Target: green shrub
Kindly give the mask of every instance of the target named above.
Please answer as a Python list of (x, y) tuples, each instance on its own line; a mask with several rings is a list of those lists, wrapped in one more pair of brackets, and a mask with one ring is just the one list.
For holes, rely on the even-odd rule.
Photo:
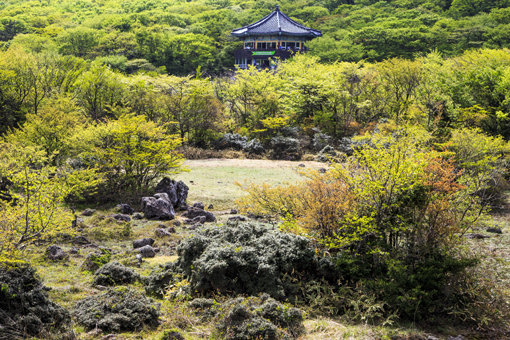
[(145, 326), (153, 327), (158, 325), (159, 321), (159, 307), (143, 295), (131, 289), (122, 287), (109, 290), (102, 294), (88, 297), (78, 302), (74, 310), (74, 315), (78, 323), (82, 325), (89, 330), (98, 328), (106, 332), (133, 331), (140, 330)]
[(210, 294), (214, 292), (249, 294), (267, 293), (274, 297), (281, 298), (297, 293), (293, 287), (291, 278), (315, 276), (319, 275), (320, 267), (319, 261), (309, 240), (304, 237), (281, 232), (257, 224), (237, 224), (233, 223), (222, 227), (208, 227), (200, 229), (196, 234), (182, 242), (177, 249), (179, 257), (177, 265), (189, 279), (192, 291), (204, 294)]

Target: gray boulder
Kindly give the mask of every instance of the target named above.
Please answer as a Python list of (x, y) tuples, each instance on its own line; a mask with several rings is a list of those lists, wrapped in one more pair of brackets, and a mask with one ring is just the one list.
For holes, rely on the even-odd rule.
[(165, 193), (159, 193), (151, 197), (142, 197), (142, 210), (146, 218), (150, 219), (169, 220), (174, 218), (175, 214), (173, 206), (169, 199), (168, 195)]
[(147, 245), (151, 246), (154, 244), (155, 240), (151, 238), (142, 238), (144, 239), (140, 239), (133, 241), (133, 248), (135, 249), (143, 247)]
[(216, 222), (216, 218), (213, 213), (209, 212), (199, 208), (193, 207), (189, 207), (187, 211), (182, 215), (190, 219), (193, 219), (197, 217), (205, 217), (205, 222)]
[(122, 214), (130, 215), (134, 213), (134, 210), (130, 205), (126, 204), (120, 204), (116, 206), (117, 211)]
[(142, 247), (135, 250), (137, 251), (145, 258), (151, 257), (149, 258), (155, 257), (156, 253), (155, 249), (151, 246), (150, 245), (146, 245)]
[(64, 260), (68, 258), (68, 254), (60, 247), (56, 245), (50, 245), (46, 250), (46, 254), (48, 258), (49, 259), (53, 261), (59, 261)]
[(179, 208), (183, 206), (186, 206), (186, 202), (188, 194), (189, 188), (184, 182), (180, 181), (177, 182), (165, 176), (157, 185), (155, 189), (156, 193), (166, 193), (170, 201), (174, 208)]
[(79, 236), (74, 237), (72, 241), (73, 244), (82, 245), (92, 245), (92, 244), (86, 237), (82, 235), (77, 235)]
[(89, 208), (85, 209), (82, 213), (83, 216), (92, 216), (95, 212), (96, 210), (94, 209)]
[(302, 152), (300, 145), (299, 140), (294, 138), (279, 136), (277, 136), (272, 138), (270, 142), (272, 150), (271, 156), (273, 159), (286, 160), (298, 160), (301, 158)]
[(197, 202), (193, 203), (192, 207), (194, 207), (204, 210), (205, 208), (204, 204), (201, 202)]
[(129, 215), (118, 213), (120, 214), (116, 214), (112, 215), (112, 218), (118, 221), (128, 222), (131, 221), (131, 217)]

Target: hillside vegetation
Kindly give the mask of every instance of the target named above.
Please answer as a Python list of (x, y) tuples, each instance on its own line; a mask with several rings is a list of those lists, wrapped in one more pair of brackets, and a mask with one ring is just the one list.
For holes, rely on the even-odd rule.
[(198, 1), (3, 1), (0, 9), (0, 338), (99, 338), (104, 337), (170, 339), (196, 338), (229, 339), (373, 338), (422, 339), (463, 335), (469, 338), (510, 338), (509, 220), (510, 100), (510, 4), (504, 0), (283, 1), (280, 8), (298, 21), (323, 31), (324, 36), (309, 43), (311, 51), (278, 63), (276, 70), (232, 68), (232, 51), (241, 45), (228, 35), (231, 29), (253, 22), (273, 10), (276, 2)]
[[(61, 1), (4, 1), (0, 6), (0, 39), (6, 45), (21, 45), (35, 52), (48, 51), (90, 59), (98, 58), (113, 67), (129, 73), (160, 68), (172, 74), (185, 75), (200, 67), (209, 74), (220, 74), (233, 66), (232, 50), (241, 45), (228, 35), (231, 30), (253, 22), (270, 13), (278, 2), (272, 1), (200, 0), (185, 1), (173, 0), (133, 1), (83, 1), (65, 0)], [(447, 56), (458, 55), (467, 49), (478, 48), (509, 48), (510, 40), (509, 32), (510, 13), (508, 0), (397, 0), (393, 1), (355, 0), (293, 1), (285, 0), (279, 3), (282, 10), (300, 23), (323, 31), (324, 36), (310, 43), (312, 54), (327, 62), (338, 61), (378, 61), (392, 57), (412, 58), (436, 50)]]

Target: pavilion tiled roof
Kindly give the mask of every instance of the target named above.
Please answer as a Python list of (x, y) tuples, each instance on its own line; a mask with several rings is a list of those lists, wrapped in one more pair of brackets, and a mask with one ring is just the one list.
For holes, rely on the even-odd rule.
[(241, 37), (255, 35), (286, 35), (299, 36), (313, 38), (323, 35), (320, 31), (309, 28), (298, 23), (289, 18), (288, 16), (281, 12), (277, 4), (275, 11), (258, 21), (254, 23), (232, 31), (233, 36)]

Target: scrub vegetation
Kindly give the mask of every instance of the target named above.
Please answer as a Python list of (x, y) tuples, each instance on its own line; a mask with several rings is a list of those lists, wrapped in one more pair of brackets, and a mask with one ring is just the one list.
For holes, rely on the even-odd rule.
[(107, 337), (157, 339), (425, 339), (453, 337), (499, 339), (510, 337), (510, 187), (509, 183), (510, 137), (510, 5), (509, 1), (433, 0), (372, 1), (368, 0), (282, 1), (279, 7), (297, 21), (324, 33), (308, 44), (310, 51), (279, 62), (276, 69), (233, 69), (233, 51), (241, 45), (228, 33), (273, 11), (276, 2), (223, 0), (65, 1), (3, 1), (0, 10), (0, 339), (32, 338), (91, 339)]

